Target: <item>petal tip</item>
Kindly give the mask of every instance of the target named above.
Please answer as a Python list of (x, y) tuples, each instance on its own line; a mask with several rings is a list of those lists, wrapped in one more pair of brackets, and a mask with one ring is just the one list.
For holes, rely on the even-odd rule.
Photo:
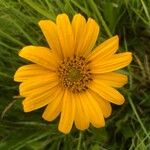
[(112, 112), (113, 111), (110, 112), (106, 115), (103, 117), (107, 118), (111, 116)]
[(40, 27), (44, 25), (45, 24), (45, 20), (40, 20), (38, 23), (38, 24)]
[(47, 121), (50, 121), (43, 112), (42, 117), (43, 119)]
[(133, 58), (132, 53), (133, 52), (126, 52), (128, 56), (128, 58), (129, 64), (130, 64)]
[(68, 15), (66, 13), (62, 13), (57, 15), (56, 20), (59, 18), (63, 17), (67, 18), (66, 17), (68, 18)]
[(120, 100), (118, 103), (115, 104), (119, 105), (123, 105), (125, 101), (124, 97), (121, 99)]
[(77, 17), (81, 18), (85, 18), (84, 17), (82, 14), (78, 13), (76, 13), (73, 18)]
[(105, 120), (101, 121), (100, 123), (94, 124), (96, 123), (91, 123), (94, 127), (99, 128), (105, 127)]
[(27, 105), (26, 105), (24, 101), (22, 103), (23, 107), (23, 111), (26, 112), (31, 112), (32, 110), (31, 111)]
[(17, 74), (17, 70), (16, 73), (14, 75), (13, 79), (15, 82), (19, 82), (18, 79)]
[(88, 18), (88, 21), (93, 23), (99, 27), (98, 23), (97, 22), (97, 21), (92, 18)]
[(58, 130), (64, 134), (69, 134), (70, 130), (64, 128), (58, 127)]
[(21, 58), (23, 54), (27, 52), (25, 51), (29, 48), (33, 48), (35, 46), (30, 45), (28, 46), (26, 46), (21, 49), (18, 54)]
[(115, 35), (114, 38), (118, 40), (119, 40), (119, 36), (117, 35)]

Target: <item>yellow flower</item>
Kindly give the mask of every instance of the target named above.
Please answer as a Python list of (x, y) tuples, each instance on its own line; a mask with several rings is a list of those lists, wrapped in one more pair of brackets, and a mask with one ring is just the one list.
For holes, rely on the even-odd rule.
[(40, 108), (46, 105), (46, 108), (42, 116), (46, 121), (52, 121), (60, 115), (59, 130), (64, 133), (69, 133), (74, 122), (77, 129), (83, 130), (87, 129), (90, 123), (97, 128), (105, 126), (105, 120), (103, 119), (111, 115), (111, 103), (119, 105), (124, 104), (124, 97), (114, 88), (119, 88), (127, 83), (127, 76), (115, 71), (128, 65), (132, 61), (132, 56), (130, 52), (126, 52), (118, 54), (115, 54), (118, 48), (119, 42), (118, 36), (115, 36), (107, 40), (95, 48), (94, 47), (99, 31), (99, 26), (94, 20), (90, 18), (86, 21), (82, 15), (76, 14), (71, 22), (66, 14), (61, 14), (56, 17), (56, 24), (50, 20), (40, 20), (39, 25), (50, 47), (50, 48), (35, 46), (26, 46), (19, 52), (19, 56), (33, 62), (33, 64), (26, 65), (19, 68), (16, 72), (14, 78), (15, 81), (22, 82), (19, 87), (21, 96), (26, 97), (23, 101), (23, 107), (25, 112), (29, 112)]

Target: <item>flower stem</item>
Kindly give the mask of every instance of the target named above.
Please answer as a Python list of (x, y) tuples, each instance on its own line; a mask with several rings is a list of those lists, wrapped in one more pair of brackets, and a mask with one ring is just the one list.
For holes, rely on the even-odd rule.
[(78, 141), (77, 150), (82, 150), (80, 149), (81, 147), (81, 143), (83, 134), (80, 130), (79, 134), (79, 138)]

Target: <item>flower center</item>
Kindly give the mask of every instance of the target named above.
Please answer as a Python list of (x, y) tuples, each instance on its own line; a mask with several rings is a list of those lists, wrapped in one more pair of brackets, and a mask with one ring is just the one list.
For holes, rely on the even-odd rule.
[(68, 80), (72, 81), (76, 81), (80, 79), (81, 77), (81, 75), (80, 70), (79, 70), (76, 68), (70, 68), (70, 70), (68, 72), (68, 78), (67, 76)]
[(80, 56), (73, 56), (73, 57), (65, 59), (62, 61), (58, 68), (58, 76), (62, 85), (62, 86), (66, 88), (74, 93), (77, 93), (85, 91), (88, 89), (88, 85), (91, 81), (92, 80), (92, 76), (91, 71), (89, 65), (89, 61), (87, 61), (84, 57)]

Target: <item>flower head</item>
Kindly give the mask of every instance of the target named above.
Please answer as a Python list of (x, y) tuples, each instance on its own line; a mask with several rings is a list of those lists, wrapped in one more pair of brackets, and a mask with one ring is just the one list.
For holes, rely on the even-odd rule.
[(99, 31), (99, 26), (94, 20), (90, 18), (86, 21), (82, 15), (76, 14), (71, 22), (66, 14), (61, 14), (56, 17), (56, 24), (50, 20), (40, 20), (39, 25), (48, 43), (50, 48), (35, 46), (26, 46), (19, 52), (19, 56), (32, 62), (33, 64), (26, 65), (19, 68), (16, 72), (14, 78), (15, 81), (22, 82), (19, 87), (21, 96), (26, 97), (23, 101), (23, 107), (25, 112), (29, 112), (40, 108), (46, 106), (46, 108), (42, 116), (46, 121), (52, 121), (60, 115), (59, 130), (64, 133), (68, 133), (71, 129), (73, 124), (80, 130), (84, 130), (88, 128), (90, 123), (96, 128), (103, 127), (105, 123), (104, 119), (111, 115), (111, 103), (119, 105), (124, 104), (124, 97), (114, 88), (119, 88), (127, 83), (127, 76), (115, 71), (128, 65), (131, 61), (132, 57), (130, 52), (126, 52), (118, 54), (115, 54), (118, 48), (119, 42), (118, 36), (115, 36), (107, 40), (95, 48), (94, 47)]

